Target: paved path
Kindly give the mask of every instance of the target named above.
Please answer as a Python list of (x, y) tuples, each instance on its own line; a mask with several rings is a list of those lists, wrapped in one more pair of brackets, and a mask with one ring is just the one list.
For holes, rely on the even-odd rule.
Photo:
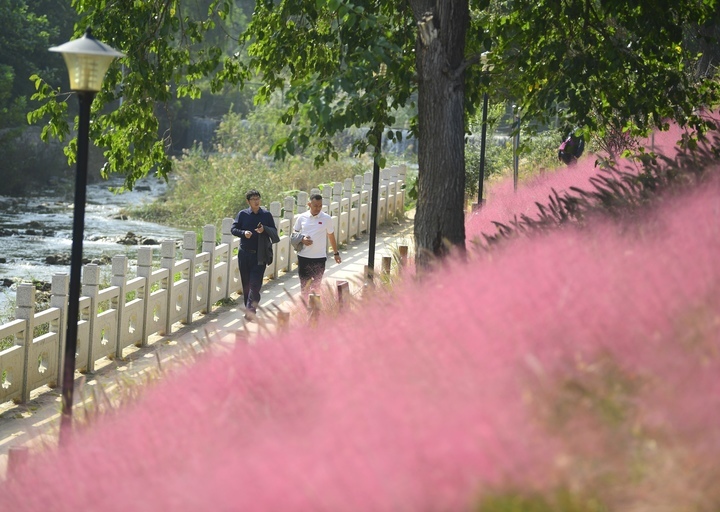
[[(122, 360), (116, 361), (104, 360), (98, 361), (96, 373), (76, 378), (74, 396), (76, 405), (75, 416), (83, 415), (77, 404), (93, 394), (93, 388), (100, 387), (110, 394), (126, 376), (133, 382), (140, 382), (144, 373), (157, 375), (159, 364), (166, 368), (188, 354), (190, 349), (201, 350), (200, 341), (207, 339), (228, 341), (240, 336), (252, 338), (258, 331), (272, 326), (273, 311), (298, 311), (300, 288), (296, 270), (265, 282), (262, 291), (259, 321), (247, 323), (243, 318), (242, 300), (235, 305), (222, 306), (205, 315), (196, 315), (195, 321), (166, 336), (154, 336), (147, 347), (135, 349)], [(0, 404), (0, 479), (5, 478), (8, 465), (8, 454), (12, 451), (15, 457), (19, 450), (28, 447), (32, 450), (45, 445), (56, 446), (60, 415), (60, 387), (52, 389), (45, 387), (33, 392), (29, 403), (16, 405), (11, 402)], [(337, 265), (329, 257), (324, 283), (331, 286), (341, 280), (350, 282), (351, 293), (357, 293), (362, 285), (362, 278), (368, 257), (368, 234), (340, 248), (342, 263)], [(413, 212), (409, 212), (403, 220), (380, 227), (376, 239), (375, 268), (380, 269), (383, 256), (390, 256), (401, 244), (413, 248)]]

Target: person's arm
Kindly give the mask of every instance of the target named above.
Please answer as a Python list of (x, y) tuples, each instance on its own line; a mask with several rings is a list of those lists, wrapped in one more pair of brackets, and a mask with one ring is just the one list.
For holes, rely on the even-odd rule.
[(241, 237), (250, 238), (253, 234), (253, 232), (249, 230), (243, 229), (244, 217), (245, 217), (243, 209), (238, 214), (231, 228), (231, 233), (237, 237)]
[(231, 228), (231, 232), (234, 236), (241, 237), (245, 235), (245, 231), (242, 227), (242, 210), (237, 215), (233, 223)]
[(334, 233), (328, 233), (328, 239), (330, 242), (333, 252), (334, 259), (336, 263), (340, 263), (342, 261), (338, 250), (337, 245), (336, 239)]

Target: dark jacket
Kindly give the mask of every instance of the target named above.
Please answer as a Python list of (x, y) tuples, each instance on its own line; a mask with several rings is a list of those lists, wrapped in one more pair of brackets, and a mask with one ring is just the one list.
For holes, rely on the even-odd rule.
[[(251, 208), (247, 208), (240, 211), (237, 215), (231, 229), (232, 234), (240, 238), (240, 245), (243, 250), (255, 251), (259, 250), (259, 242), (261, 237), (255, 230), (260, 222), (266, 227), (276, 228), (274, 220), (270, 212), (261, 207), (256, 214), (253, 214)], [(247, 239), (244, 234), (248, 230), (252, 236)]]
[(275, 227), (264, 225), (264, 233), (259, 234), (257, 254), (257, 258), (258, 264), (263, 264), (268, 265), (272, 263), (273, 259), (273, 244), (279, 242), (280, 240), (277, 229)]

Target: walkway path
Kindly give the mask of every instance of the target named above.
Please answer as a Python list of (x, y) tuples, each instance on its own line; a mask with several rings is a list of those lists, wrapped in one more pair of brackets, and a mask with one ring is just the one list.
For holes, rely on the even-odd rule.
[[(242, 299), (236, 305), (222, 306), (205, 315), (196, 315), (196, 320), (167, 336), (151, 338), (150, 343), (147, 347), (136, 349), (122, 360), (117, 361), (103, 360), (98, 362), (98, 368), (94, 374), (76, 378), (74, 395), (76, 406), (86, 397), (92, 396), (92, 388), (98, 386), (110, 393), (118, 386), (117, 382), (126, 377), (137, 383), (145, 372), (157, 373), (158, 364), (167, 366), (187, 352), (191, 346), (198, 350), (199, 340), (234, 339), (234, 333), (252, 337), (257, 333), (263, 316), (272, 317), (262, 311), (291, 310), (293, 302), (297, 303), (300, 288), (296, 270), (266, 282), (263, 287), (260, 311), (261, 321), (248, 323), (243, 320)], [(51, 389), (46, 387), (33, 392), (29, 403), (17, 405), (10, 402), (0, 405), (0, 479), (5, 478), (8, 465), (8, 453), (20, 447), (56, 446), (60, 416), (60, 387)], [(329, 258), (324, 282), (333, 285), (336, 281), (344, 280), (349, 282), (353, 294), (361, 284), (368, 257), (368, 235), (341, 248), (342, 263), (337, 265)], [(375, 268), (380, 268), (383, 256), (390, 256), (401, 244), (413, 248), (413, 212), (409, 212), (401, 223), (385, 225), (379, 228), (376, 241)], [(83, 414), (77, 408), (74, 415)]]

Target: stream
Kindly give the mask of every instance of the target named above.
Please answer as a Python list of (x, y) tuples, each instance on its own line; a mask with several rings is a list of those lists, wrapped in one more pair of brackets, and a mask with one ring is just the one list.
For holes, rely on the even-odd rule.
[[(70, 272), (69, 264), (48, 264), (48, 258), (66, 255), (68, 263), (72, 245), (73, 196), (64, 197), (50, 195), (16, 198), (0, 195), (0, 283), (4, 280), (21, 280), (26, 283), (34, 280), (50, 282), (53, 274)], [(166, 183), (153, 177), (138, 181), (134, 190), (123, 194), (113, 194), (108, 188), (122, 185), (122, 180), (111, 180), (89, 185), (87, 189), (83, 251), (83, 259), (108, 261), (116, 254), (126, 254), (131, 261), (136, 259), (138, 245), (125, 245), (118, 242), (132, 233), (149, 245), (168, 239), (182, 240), (185, 230), (178, 229), (133, 219), (122, 219), (119, 213), (122, 208), (129, 208), (152, 202), (166, 190)], [(2, 286), (0, 290), (0, 316), (5, 317), (15, 295), (15, 287)]]

